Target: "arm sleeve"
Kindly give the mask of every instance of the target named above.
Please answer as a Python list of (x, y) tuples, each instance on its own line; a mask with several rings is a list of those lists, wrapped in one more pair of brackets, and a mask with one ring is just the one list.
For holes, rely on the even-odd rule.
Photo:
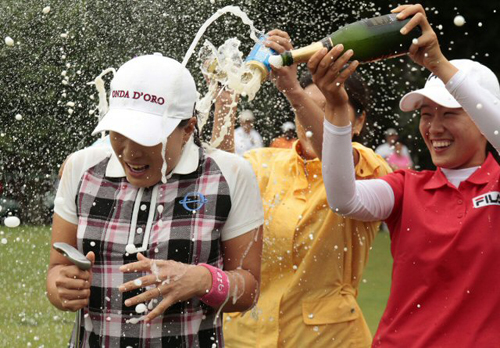
[(324, 125), (323, 152), (323, 176), (326, 189), (328, 202), (332, 210), (347, 217), (363, 221), (377, 221), (386, 219), (390, 214), (394, 205), (394, 193), (390, 185), (385, 181), (380, 179), (362, 180), (356, 180), (355, 177), (352, 142), (351, 141), (351, 126), (343, 127), (337, 127), (325, 120)]
[(258, 183), (252, 168), (249, 162), (241, 157), (236, 156), (231, 154), (218, 152), (218, 156), (214, 157), (228, 183), (231, 200), (231, 209), (228, 217), (221, 232), (221, 240), (224, 241), (235, 238), (252, 230), (262, 225), (264, 221), (264, 216), (262, 202)]
[(453, 96), (460, 104), (472, 119), (480, 130), (490, 143), (494, 146), (496, 150), (500, 152), (500, 121), (500, 102), (499, 98), (495, 96), (488, 90), (479, 85), (473, 76), (463, 71), (459, 71), (447, 82), (446, 87)]
[(73, 179), (74, 171), (74, 160), (75, 154), (72, 154), (67, 160), (64, 168), (62, 177), (59, 183), (55, 201), (54, 202), (54, 212), (67, 221), (73, 224), (78, 224), (78, 219), (76, 209), (76, 195), (78, 180)]

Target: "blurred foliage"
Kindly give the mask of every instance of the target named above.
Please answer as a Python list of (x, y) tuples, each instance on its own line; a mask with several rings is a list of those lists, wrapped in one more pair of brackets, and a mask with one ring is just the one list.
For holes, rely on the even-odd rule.
[[(0, 180), (6, 184), (4, 193), (21, 201), (26, 222), (45, 218), (47, 193), (53, 190), (58, 168), (68, 154), (91, 144), (96, 138), (89, 135), (97, 122), (96, 116), (97, 95), (90, 83), (104, 68), (117, 67), (134, 56), (156, 52), (181, 60), (199, 28), (212, 13), (226, 5), (238, 5), (254, 20), (256, 28), (266, 31), (276, 27), (289, 32), (296, 48), (326, 36), (342, 25), (367, 17), (388, 13), (398, 2), (390, 0), (360, 1), (276, 0), (272, 2), (257, 0), (246, 0), (235, 3), (229, 1), (115, 0), (1, 0), (0, 5), (0, 38), (13, 37), (15, 46), (0, 45)], [(404, 93), (422, 86), (427, 74), (405, 57), (364, 65), (360, 69), (372, 89), (372, 109), (364, 143), (373, 147), (381, 141), (383, 130), (389, 127), (396, 127), (420, 166), (424, 168), (432, 167), (427, 152), (418, 134), (417, 114), (400, 113), (397, 103)], [(464, 0), (437, 3), (426, 0), (422, 4), (429, 7), (428, 14), (448, 58), (473, 58), (489, 66), (498, 74), (500, 70), (500, 63), (496, 58), (500, 43), (493, 36), (500, 31), (499, 1), (478, 3)], [(282, 123), (294, 117), (286, 99), (267, 81), (252, 102), (241, 101), (240, 108), (252, 108), (257, 118), (256, 126), (268, 143), (277, 134)], [(230, 37), (236, 37), (242, 41), (241, 50), (247, 54), (253, 45), (248, 28), (235, 16), (225, 15), (209, 28), (197, 48), (207, 39), (217, 46)], [(188, 66), (198, 82), (199, 91), (203, 94), (206, 90), (197, 59), (194, 55)], [(453, 18), (458, 14), (463, 15), (467, 22), (463, 27), (453, 26)], [(47, 15), (41, 11), (46, 5), (52, 8)], [(23, 117), (19, 122), (15, 117), (18, 113)]]

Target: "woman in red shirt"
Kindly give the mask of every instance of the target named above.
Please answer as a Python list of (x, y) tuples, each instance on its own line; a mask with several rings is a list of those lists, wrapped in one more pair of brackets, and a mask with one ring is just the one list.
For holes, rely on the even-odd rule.
[(440, 50), (437, 36), (429, 24), (421, 5), (403, 5), (393, 10), (401, 20), (413, 15), (411, 20), (401, 31), (403, 35), (418, 25), (422, 28), (422, 36), (413, 42), (409, 52), (411, 58), (432, 72), (424, 88), (405, 95), (400, 104), (402, 111), (421, 110), (419, 129), (437, 170), (419, 172), (407, 169), (394, 172), (379, 179), (355, 181), (350, 140), (351, 125), (347, 116), (349, 106), (343, 83), (357, 67), (358, 62), (352, 62), (347, 69), (341, 69), (352, 55), (352, 50), (340, 55), (344, 47), (335, 47), (328, 54), (325, 50), (312, 57), (308, 64), (315, 82), (327, 98), (323, 153), (323, 176), (331, 208), (346, 216), (366, 221), (385, 220), (391, 233), (391, 250), (394, 259), (391, 290), (387, 306), (374, 339), (373, 347), (497, 347), (500, 341), (500, 242), (498, 227), (500, 223), (500, 167), (488, 150), (488, 140), (498, 151), (500, 147), (500, 108), (500, 87), (497, 78), (489, 68), (470, 60), (447, 60)]

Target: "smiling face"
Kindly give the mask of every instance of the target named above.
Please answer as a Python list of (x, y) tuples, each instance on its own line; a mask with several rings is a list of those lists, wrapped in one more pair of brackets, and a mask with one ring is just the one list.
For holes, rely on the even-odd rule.
[(461, 108), (447, 108), (440, 105), (427, 98), (425, 98), (421, 108), (421, 115), (419, 127), (420, 132), (430, 152), (434, 165), (449, 169), (459, 169), (472, 167), (481, 165), (485, 161), (486, 155), (485, 153), (487, 141), (467, 113)]
[[(125, 172), (128, 181), (133, 185), (137, 187), (150, 187), (161, 181), (161, 171), (163, 163), (162, 152), (162, 143), (149, 147), (143, 146), (120, 134), (115, 132), (110, 132), (110, 139), (112, 147), (120, 162)], [(168, 136), (166, 152), (167, 174), (173, 170), (179, 161), (182, 153), (182, 148), (189, 138), (194, 129), (195, 119), (193, 117), (185, 127), (178, 127)]]

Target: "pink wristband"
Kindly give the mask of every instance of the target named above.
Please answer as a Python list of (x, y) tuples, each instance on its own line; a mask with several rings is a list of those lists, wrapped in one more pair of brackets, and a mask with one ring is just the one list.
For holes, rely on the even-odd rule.
[(219, 307), (227, 300), (229, 292), (229, 280), (225, 272), (220, 269), (204, 263), (197, 264), (206, 268), (211, 272), (212, 278), (212, 286), (209, 292), (200, 298), (202, 302), (212, 307), (217, 308)]

